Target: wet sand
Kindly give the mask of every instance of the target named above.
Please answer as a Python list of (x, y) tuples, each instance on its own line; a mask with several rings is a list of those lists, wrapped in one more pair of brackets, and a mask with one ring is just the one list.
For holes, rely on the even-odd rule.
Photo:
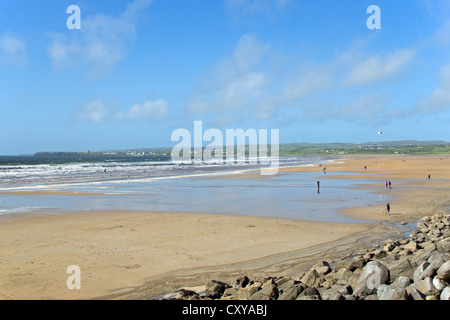
[[(418, 217), (434, 213), (450, 203), (450, 160), (446, 157), (381, 157), (353, 157), (343, 163), (327, 164), (327, 172), (350, 172), (345, 177), (372, 179), (371, 183), (359, 187), (382, 193), (389, 192), (392, 196), (392, 210), (390, 215), (386, 215), (382, 206), (345, 209), (343, 214), (374, 221), (371, 223), (328, 223), (248, 216), (211, 214), (180, 212), (111, 211), (17, 214), (0, 216), (0, 299), (135, 299), (150, 298), (173, 291), (183, 286), (199, 286), (212, 279), (231, 280), (243, 274), (252, 275), (296, 275), (319, 259), (337, 259), (349, 252), (361, 249), (397, 232), (393, 225), (379, 222), (413, 221)], [(69, 290), (66, 286), (67, 275), (66, 270), (69, 265), (78, 265), (81, 270), (81, 290)], [(282, 168), (280, 172), (321, 171), (323, 167)], [(389, 191), (384, 190), (384, 179), (393, 181), (393, 189)], [(330, 174), (322, 180), (338, 178)], [(431, 182), (425, 178), (431, 173)]]

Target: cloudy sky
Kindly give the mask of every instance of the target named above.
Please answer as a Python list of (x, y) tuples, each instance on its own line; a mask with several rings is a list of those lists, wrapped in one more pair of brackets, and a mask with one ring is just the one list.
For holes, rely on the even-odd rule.
[[(84, 0), (0, 1), (0, 154), (22, 154), (43, 151), (77, 151), (172, 146), (171, 135), (175, 129), (184, 128), (193, 131), (194, 120), (203, 120), (203, 129), (280, 129), (280, 142), (359, 142), (413, 139), (418, 140), (450, 140), (450, 1), (432, 0), (339, 0), (130, 0), (126, 1)], [(366, 8), (375, 3), (381, 10), (381, 29), (368, 29), (367, 20), (371, 17)], [(66, 12), (69, 5), (77, 5), (81, 11), (81, 29), (68, 29), (71, 13)]]

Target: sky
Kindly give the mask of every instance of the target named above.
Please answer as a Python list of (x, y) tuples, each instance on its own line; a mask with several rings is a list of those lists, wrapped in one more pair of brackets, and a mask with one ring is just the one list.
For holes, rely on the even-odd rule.
[[(12, 1), (0, 0), (0, 155), (29, 154), (41, 151), (83, 151), (161, 147), (173, 147), (178, 141), (171, 141), (171, 134), (179, 127), (193, 132), (194, 121), (202, 121), (203, 129), (217, 129), (223, 132), (227, 129), (278, 129), (280, 143), (311, 142), (343, 142), (360, 143), (372, 141), (417, 140), (450, 140), (450, 1), (438, 0), (314, 0), (129, 0), (125, 1), (85, 0), (28, 0)], [(74, 11), (66, 11), (73, 4), (80, 9), (79, 20), (75, 20)], [(379, 16), (367, 9), (372, 5), (379, 6)], [(379, 22), (380, 29), (368, 28), (368, 22)], [(71, 28), (76, 21), (80, 22), (80, 28)]]

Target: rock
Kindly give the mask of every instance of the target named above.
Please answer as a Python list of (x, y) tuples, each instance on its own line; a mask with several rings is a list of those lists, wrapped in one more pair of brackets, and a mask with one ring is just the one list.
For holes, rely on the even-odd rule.
[(410, 286), (405, 289), (410, 297), (414, 300), (423, 300), (425, 299), (425, 295), (424, 295), (419, 291), (415, 288), (414, 284), (411, 284)]
[(446, 238), (446, 239), (441, 240), (436, 243), (436, 246), (439, 251), (446, 252), (446, 253), (450, 252), (450, 238)]
[(298, 282), (292, 279), (290, 279), (281, 283), (277, 283), (277, 287), (279, 292), (279, 294), (281, 294), (285, 291), (290, 289), (295, 286)]
[(344, 268), (348, 270), (353, 272), (355, 269), (364, 267), (365, 263), (365, 260), (361, 257), (357, 257), (350, 260), (344, 260), (337, 263), (335, 267), (335, 270), (340, 270), (338, 269)]
[(437, 271), (437, 274), (440, 279), (446, 281), (446, 282), (450, 282), (450, 260), (447, 261), (441, 265)]
[(416, 252), (418, 250), (418, 246), (417, 242), (413, 241), (411, 241), (403, 247), (406, 250), (408, 250), (412, 252)]
[(409, 286), (411, 285), (412, 281), (409, 277), (403, 276), (399, 276), (399, 277), (395, 279), (395, 280), (392, 284), (392, 286), (395, 286), (400, 288), (405, 289)]
[(318, 279), (319, 278), (319, 274), (313, 269), (314, 270), (307, 271), (303, 277), (299, 280), (307, 286), (309, 287), (314, 285)]
[(380, 285), (388, 283), (390, 279), (390, 272), (388, 268), (384, 265), (377, 261), (371, 261), (365, 266), (359, 278), (354, 294), (359, 296), (366, 295), (370, 295), (375, 293)]
[(262, 285), (261, 289), (259, 292), (266, 295), (271, 299), (272, 299), (276, 300), (278, 297), (278, 293), (279, 295), (278, 289), (276, 285), (273, 281), (274, 280), (270, 280), (268, 281)]
[(303, 292), (303, 291), (306, 287), (302, 284), (297, 284), (285, 290), (279, 295), (278, 300), (295, 300), (299, 295), (299, 294)]
[(440, 296), (440, 300), (450, 300), (450, 286), (448, 286), (441, 292)]
[(299, 295), (296, 300), (321, 300), (320, 296), (315, 295), (313, 296), (303, 295)]
[(377, 290), (377, 294), (378, 300), (407, 300), (408, 296), (408, 294), (405, 289), (394, 286), (390, 286), (385, 284), (381, 284)]
[(416, 263), (419, 264), (424, 261), (429, 259), (430, 255), (436, 250), (436, 246), (434, 243), (430, 243), (430, 244), (423, 247), (423, 249), (418, 250), (415, 254), (410, 260)]
[(246, 300), (255, 293), (260, 290), (260, 289), (262, 285), (260, 282), (256, 282), (254, 283), (245, 287), (245, 288), (238, 290), (238, 299), (241, 300)]
[(322, 292), (321, 295), (322, 300), (346, 300), (345, 296), (350, 294), (352, 291), (351, 287), (348, 285), (337, 285), (335, 286)]
[(429, 274), (431, 269), (429, 269), (427, 268), (431, 265), (430, 264), (428, 261), (424, 261), (418, 266), (414, 272), (413, 279), (415, 283), (416, 283), (426, 278)]
[(414, 270), (416, 266), (415, 262), (414, 264), (409, 258), (403, 257), (398, 260), (394, 260), (390, 262), (386, 263), (386, 265), (389, 269), (391, 278), (395, 279), (396, 278), (400, 276), (404, 276), (408, 277), (413, 278)]
[(220, 298), (226, 289), (230, 287), (228, 284), (219, 281), (213, 280), (206, 284), (205, 290), (207, 295), (214, 299)]
[(442, 280), (438, 278), (433, 278), (432, 281), (433, 284), (436, 289), (440, 292), (441, 292), (445, 289), (446, 285), (446, 283)]
[(340, 270), (335, 273), (334, 278), (336, 279), (338, 283), (346, 283), (353, 275), (354, 274), (350, 271), (344, 268), (341, 268)]
[(298, 296), (296, 300), (321, 300), (321, 297), (319, 291), (314, 287), (308, 287)]
[(345, 300), (344, 295), (342, 295), (342, 293), (330, 290), (326, 290), (328, 291), (323, 292), (321, 296), (322, 300)]
[(319, 271), (320, 270), (330, 270), (331, 272), (331, 267), (329, 263), (326, 261), (320, 261), (312, 267), (311, 266), (310, 271), (314, 270), (318, 273), (324, 273)]
[(234, 286), (237, 288), (245, 288), (250, 282), (249, 278), (247, 276), (244, 276), (237, 278)]
[(180, 289), (175, 297), (177, 299), (188, 300), (194, 298), (198, 298), (198, 293), (194, 291), (185, 289)]
[(414, 283), (415, 288), (424, 295), (426, 296), (430, 296), (430, 295), (434, 296), (439, 294), (439, 292), (434, 286), (432, 282), (432, 278), (430, 277), (428, 277), (424, 279)]
[(439, 295), (429, 295), (431, 296), (426, 296), (425, 300), (440, 300), (439, 297)]
[(260, 291), (258, 291), (251, 295), (248, 300), (273, 300), (269, 296), (265, 294)]

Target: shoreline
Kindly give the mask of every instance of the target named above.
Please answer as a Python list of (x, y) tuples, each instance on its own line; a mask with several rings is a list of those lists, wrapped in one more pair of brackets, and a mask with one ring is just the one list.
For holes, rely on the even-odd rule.
[[(388, 176), (395, 183), (390, 193), (392, 197), (392, 215), (384, 215), (382, 206), (356, 207), (343, 210), (342, 214), (365, 220), (370, 223), (330, 223), (237, 215), (167, 212), (123, 211), (22, 214), (4, 215), (0, 221), (1, 248), (0, 267), (0, 299), (149, 299), (185, 286), (203, 285), (210, 279), (227, 279), (242, 275), (295, 274), (308, 267), (318, 259), (339, 257), (341, 253), (361, 250), (402, 231), (394, 226), (402, 221), (412, 221), (449, 204), (448, 193), (450, 186), (449, 157), (442, 160), (435, 156), (406, 157), (402, 156), (390, 156), (368, 157), (356, 156), (339, 163), (327, 164), (327, 172), (345, 171), (355, 179), (362, 175), (366, 179), (373, 179), (373, 183), (363, 186), (374, 192), (388, 192), (378, 183)], [(79, 263), (82, 271), (82, 289), (74, 291), (66, 288), (66, 266)], [(315, 172), (317, 167), (280, 168), (281, 172), (300, 170)], [(424, 181), (423, 174), (433, 168), (431, 181)], [(425, 159), (427, 164), (434, 162), (435, 167), (423, 167)], [(331, 174), (322, 179), (334, 179)], [(368, 167), (368, 171), (363, 170), (364, 162)], [(440, 177), (439, 181), (433, 180), (436, 175)]]

